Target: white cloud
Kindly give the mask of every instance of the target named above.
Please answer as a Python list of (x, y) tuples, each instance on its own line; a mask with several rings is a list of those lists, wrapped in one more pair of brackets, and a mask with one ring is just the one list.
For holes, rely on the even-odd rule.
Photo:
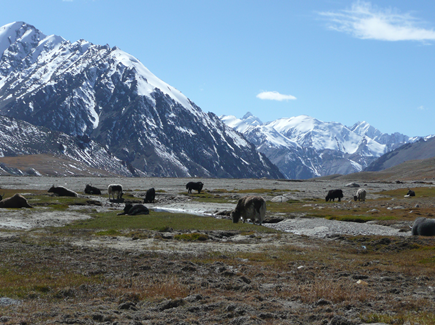
[(274, 100), (278, 101), (291, 100), (296, 100), (296, 97), (289, 95), (280, 94), (279, 92), (273, 91), (265, 91), (260, 93), (256, 95), (256, 97), (263, 100)]
[(350, 9), (336, 12), (321, 12), (320, 14), (328, 19), (331, 23), (330, 28), (337, 31), (349, 33), (355, 37), (363, 39), (370, 39), (388, 41), (431, 41), (435, 40), (435, 30), (423, 28), (424, 21), (413, 17), (410, 13), (401, 13), (396, 10), (390, 8), (384, 9), (372, 6), (370, 2), (358, 1), (352, 5)]

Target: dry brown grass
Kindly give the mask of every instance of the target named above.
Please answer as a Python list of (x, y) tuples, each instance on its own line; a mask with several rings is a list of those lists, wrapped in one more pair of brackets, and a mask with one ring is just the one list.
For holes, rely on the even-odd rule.
[(110, 296), (122, 302), (126, 300), (135, 301), (141, 301), (146, 300), (157, 301), (165, 299), (174, 299), (183, 298), (189, 295), (192, 289), (187, 285), (183, 284), (181, 280), (177, 276), (171, 275), (165, 275), (163, 276), (159, 276), (141, 277), (137, 278), (133, 277), (119, 281), (114, 281), (114, 283), (107, 282), (106, 285), (110, 287), (107, 293)]

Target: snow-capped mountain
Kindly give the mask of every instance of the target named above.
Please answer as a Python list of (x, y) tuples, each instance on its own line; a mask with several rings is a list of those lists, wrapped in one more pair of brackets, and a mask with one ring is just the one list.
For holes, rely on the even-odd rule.
[(380, 144), (386, 145), (386, 152), (393, 150), (405, 143), (416, 141), (420, 138), (419, 137), (412, 139), (407, 136), (397, 132), (390, 134), (383, 133), (366, 122), (365, 121), (359, 122), (348, 128), (360, 136), (366, 136)]
[(139, 170), (146, 176), (201, 177), (256, 177), (279, 178), (284, 177), (273, 164), (239, 133), (228, 127), (213, 113), (205, 113), (178, 90), (159, 79), (134, 57), (116, 47), (95, 45), (83, 40), (72, 43), (58, 36), (46, 36), (34, 27), (23, 22), (16, 22), (0, 27), (0, 114), (8, 116), (74, 136), (85, 136), (105, 146), (116, 157)]
[(394, 148), (410, 141), (410, 137), (397, 133), (392, 135), (384, 134), (365, 122), (359, 122), (350, 128), (335, 122), (324, 122), (309, 116), (304, 115), (288, 118), (282, 118), (265, 124), (248, 112), (242, 119), (231, 116), (221, 116), (221, 120), (238, 131), (244, 134), (248, 140), (255, 144), (258, 150), (267, 155), (272, 162), (278, 166), (283, 174), (288, 178), (301, 179), (334, 174), (347, 174), (361, 171), (377, 158)]

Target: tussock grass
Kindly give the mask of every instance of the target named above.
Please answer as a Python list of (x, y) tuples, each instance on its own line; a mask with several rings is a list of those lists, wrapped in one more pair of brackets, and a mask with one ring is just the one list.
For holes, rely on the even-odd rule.
[(164, 299), (172, 299), (183, 298), (189, 295), (191, 289), (186, 285), (176, 276), (170, 275), (163, 275), (163, 276), (132, 278), (125, 279), (120, 281), (108, 281), (107, 283), (110, 287), (107, 294), (115, 299), (119, 299), (120, 302), (127, 301), (141, 301), (145, 300), (156, 301)]

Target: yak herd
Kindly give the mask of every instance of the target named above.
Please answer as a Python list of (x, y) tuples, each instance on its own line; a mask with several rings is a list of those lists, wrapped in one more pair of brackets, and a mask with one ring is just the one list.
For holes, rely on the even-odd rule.
[[(244, 223), (249, 220), (254, 223), (262, 224), (264, 220), (266, 211), (266, 203), (263, 197), (257, 196), (247, 196), (238, 200), (236, 207), (230, 214), (233, 223), (237, 223), (242, 218)], [(412, 235), (429, 236), (435, 236), (435, 219), (431, 219), (420, 217), (414, 221), (412, 228)], [(0, 208), (33, 208), (21, 194), (16, 194), (11, 197), (3, 198), (0, 194)], [(144, 215), (149, 214), (149, 209), (142, 204), (136, 204), (126, 203), (123, 211), (117, 215)], [(123, 202), (123, 189), (121, 184), (110, 184), (107, 190), (110, 202)], [(79, 197), (78, 193), (75, 192), (62, 186), (53, 186), (47, 191), (58, 196)], [(339, 203), (344, 196), (341, 189), (329, 190), (325, 198), (326, 202), (334, 202), (337, 198)], [(192, 193), (192, 190), (196, 190), (199, 195), (204, 185), (202, 182), (187, 182), (186, 187), (188, 194)], [(150, 188), (146, 192), (143, 203), (155, 203), (156, 192), (154, 188)], [(365, 202), (367, 193), (365, 189), (358, 189), (353, 197), (354, 201)], [(91, 185), (87, 184), (84, 191), (85, 194), (96, 195), (101, 195), (102, 191), (98, 188)], [(408, 189), (407, 194), (403, 197), (415, 197), (415, 191)]]

